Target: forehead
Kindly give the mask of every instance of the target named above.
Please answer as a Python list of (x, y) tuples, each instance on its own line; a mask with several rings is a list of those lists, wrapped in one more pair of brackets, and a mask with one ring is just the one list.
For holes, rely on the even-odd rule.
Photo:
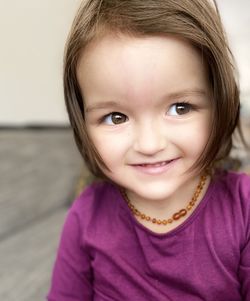
[(86, 101), (102, 97), (109, 100), (115, 100), (119, 99), (137, 101), (143, 99), (144, 103), (160, 97), (167, 93), (176, 93), (190, 89), (199, 90), (208, 90), (207, 76), (206, 68), (198, 51), (186, 41), (172, 36), (149, 36), (137, 37), (108, 35), (90, 43), (83, 52), (78, 65), (77, 72), (77, 76), (82, 92)]

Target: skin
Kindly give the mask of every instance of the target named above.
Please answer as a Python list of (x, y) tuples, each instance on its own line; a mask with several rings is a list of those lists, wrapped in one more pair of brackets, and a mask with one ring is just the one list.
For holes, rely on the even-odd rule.
[[(124, 188), (132, 204), (143, 213), (160, 219), (169, 218), (174, 213), (185, 207), (192, 197), (201, 175), (189, 170), (197, 160), (205, 148), (210, 133), (211, 115), (211, 104), (206, 69), (197, 50), (183, 40), (169, 36), (139, 37), (107, 35), (93, 42), (84, 50), (79, 63), (77, 73), (79, 84), (84, 97), (86, 122), (87, 129), (94, 144), (110, 171), (103, 171), (111, 180)], [(161, 226), (138, 220), (146, 227), (155, 232), (168, 232), (186, 220), (188, 214), (184, 219), (167, 226)], [(208, 179), (197, 203), (201, 200), (208, 186)]]

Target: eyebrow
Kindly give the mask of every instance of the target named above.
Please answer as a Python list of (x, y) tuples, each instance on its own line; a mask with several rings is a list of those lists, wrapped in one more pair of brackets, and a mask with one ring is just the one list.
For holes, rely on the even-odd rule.
[(194, 95), (203, 96), (207, 95), (207, 92), (205, 90), (201, 89), (194, 89), (192, 90), (185, 90), (181, 91), (168, 94), (166, 97), (171, 99), (174, 98), (181, 98), (179, 97)]
[[(189, 96), (193, 95), (204, 96), (208, 94), (204, 91), (206, 90), (198, 89), (194, 89), (192, 90), (185, 90), (177, 92), (169, 93), (171, 94), (167, 94), (162, 98), (166, 99), (170, 99), (179, 98), (185, 96)], [(104, 101), (106, 102), (100, 101), (102, 102), (97, 102), (87, 106), (85, 112), (88, 113), (97, 110), (106, 109), (111, 107), (114, 108), (118, 107), (120, 108), (122, 104), (118, 102), (114, 101)]]
[(90, 105), (86, 107), (86, 111), (87, 113), (92, 111), (102, 109), (106, 109), (112, 107), (118, 107), (121, 105), (117, 102), (113, 101), (108, 101), (104, 102), (97, 102)]

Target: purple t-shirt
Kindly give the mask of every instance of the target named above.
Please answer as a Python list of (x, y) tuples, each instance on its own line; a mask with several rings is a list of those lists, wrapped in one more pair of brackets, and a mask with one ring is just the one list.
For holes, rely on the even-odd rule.
[(170, 301), (195, 301), (199, 300), (214, 301), (250, 301), (250, 179), (247, 175), (225, 172), (211, 182), (205, 196), (190, 217), (175, 229), (165, 234), (157, 234), (149, 230), (139, 223), (130, 212), (117, 187), (110, 183), (105, 182), (92, 185), (85, 190), (74, 203), (68, 214), (63, 230), (54, 269), (51, 287), (48, 297), (48, 301)]

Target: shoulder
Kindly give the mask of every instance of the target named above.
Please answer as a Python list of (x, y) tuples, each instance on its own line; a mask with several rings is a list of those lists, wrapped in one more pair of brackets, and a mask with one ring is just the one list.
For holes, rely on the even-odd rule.
[(96, 206), (100, 207), (104, 201), (107, 205), (107, 203), (116, 196), (117, 193), (119, 193), (118, 189), (115, 185), (110, 182), (106, 181), (100, 181), (98, 182), (94, 182), (85, 188), (73, 202), (71, 210), (77, 211), (82, 210), (94, 210), (95, 206)]
[(210, 188), (209, 200), (206, 212), (209, 223), (213, 223), (213, 229), (217, 229), (216, 232), (218, 234), (219, 242), (223, 236), (226, 240), (228, 245), (232, 245), (244, 247), (250, 236), (250, 178), (247, 174), (228, 171), (218, 171), (213, 177)]
[(67, 232), (65, 236), (78, 242), (83, 249), (88, 252), (94, 248), (99, 248), (102, 243), (105, 243), (111, 239), (114, 232), (116, 231), (123, 213), (123, 200), (119, 189), (116, 185), (109, 182), (99, 182), (90, 185), (76, 198), (68, 212), (64, 228), (65, 228), (64, 232)]
[(249, 201), (250, 202), (249, 197), (250, 199), (250, 176), (246, 174), (242, 173), (235, 172), (229, 171), (219, 171), (215, 176), (214, 181), (217, 182), (217, 186), (218, 190), (230, 196), (233, 196), (241, 199), (245, 199)]
[(245, 223), (250, 223), (250, 178), (247, 174), (228, 171), (220, 171), (215, 175), (214, 180), (214, 197), (215, 201), (219, 203), (221, 208), (225, 212), (228, 208), (233, 216), (235, 216), (239, 220), (245, 220)]
[(75, 199), (69, 211), (69, 215), (73, 215), (78, 222), (82, 226), (90, 224), (92, 225), (96, 222), (97, 223), (101, 223), (101, 220), (107, 216), (111, 215), (112, 213), (119, 204), (118, 200), (120, 196), (119, 189), (112, 183), (105, 181), (93, 183), (85, 188), (83, 192)]

